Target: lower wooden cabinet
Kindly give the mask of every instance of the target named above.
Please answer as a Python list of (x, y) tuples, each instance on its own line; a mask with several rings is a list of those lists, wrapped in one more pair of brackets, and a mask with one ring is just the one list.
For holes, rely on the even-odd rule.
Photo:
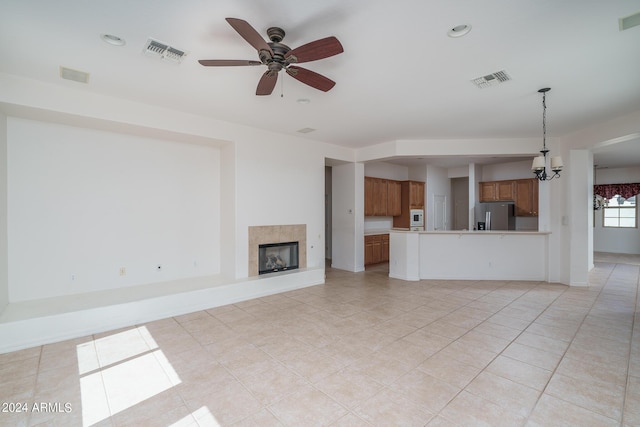
[(365, 236), (365, 265), (375, 264), (389, 261), (389, 234), (380, 234), (378, 235), (371, 235)]

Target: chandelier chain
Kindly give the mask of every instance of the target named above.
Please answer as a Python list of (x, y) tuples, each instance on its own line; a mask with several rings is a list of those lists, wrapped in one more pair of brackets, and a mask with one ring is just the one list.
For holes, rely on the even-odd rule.
[(543, 132), (543, 150), (547, 151), (546, 150), (546, 92), (544, 92), (542, 101), (543, 107), (543, 118), (542, 122)]

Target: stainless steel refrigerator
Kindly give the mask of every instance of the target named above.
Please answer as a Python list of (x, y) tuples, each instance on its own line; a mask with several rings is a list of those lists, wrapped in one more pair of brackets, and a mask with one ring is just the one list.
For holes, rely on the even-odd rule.
[(489, 230), (515, 230), (515, 206), (513, 202), (491, 202), (487, 203), (478, 203), (476, 206), (476, 211), (477, 229), (481, 231), (484, 223), (484, 229)]

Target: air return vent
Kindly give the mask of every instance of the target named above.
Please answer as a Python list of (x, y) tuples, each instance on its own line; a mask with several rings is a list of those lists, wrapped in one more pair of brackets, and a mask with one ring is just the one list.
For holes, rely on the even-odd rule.
[(632, 15), (625, 17), (619, 19), (619, 27), (620, 31), (623, 31), (636, 26), (640, 25), (640, 12), (639, 12)]
[(149, 38), (144, 48), (143, 52), (147, 55), (171, 61), (171, 62), (180, 63), (187, 54), (185, 51), (180, 50), (158, 41), (151, 38)]
[(89, 73), (60, 66), (60, 77), (64, 79), (69, 80), (75, 81), (81, 83), (88, 83), (89, 79)]
[(509, 81), (512, 78), (503, 70), (491, 74), (476, 78), (470, 81), (480, 88), (484, 88), (492, 86)]

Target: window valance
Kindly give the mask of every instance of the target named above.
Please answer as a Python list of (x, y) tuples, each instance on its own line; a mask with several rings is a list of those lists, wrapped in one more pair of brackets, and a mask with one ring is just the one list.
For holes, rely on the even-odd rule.
[(640, 183), (626, 183), (624, 184), (610, 184), (594, 185), (594, 194), (601, 196), (607, 199), (611, 199), (616, 195), (620, 195), (626, 199), (634, 196), (640, 193)]

